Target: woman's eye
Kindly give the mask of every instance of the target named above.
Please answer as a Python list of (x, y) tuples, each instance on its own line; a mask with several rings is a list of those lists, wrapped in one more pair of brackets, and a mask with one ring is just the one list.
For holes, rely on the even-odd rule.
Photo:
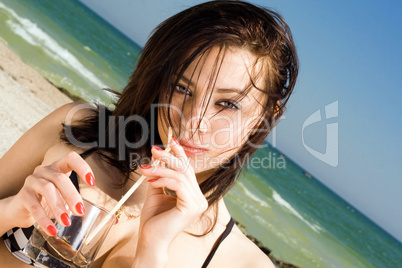
[(240, 110), (241, 108), (241, 107), (238, 103), (231, 101), (222, 101), (217, 104), (225, 108), (229, 109), (233, 109)]
[(185, 94), (191, 96), (192, 96), (192, 92), (186, 87), (180, 85), (176, 85), (176, 91), (178, 91), (180, 93)]

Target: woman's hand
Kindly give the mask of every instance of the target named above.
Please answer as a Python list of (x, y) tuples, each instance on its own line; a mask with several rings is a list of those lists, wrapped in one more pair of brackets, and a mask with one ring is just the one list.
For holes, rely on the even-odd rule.
[[(148, 249), (154, 251), (152, 255), (166, 253), (169, 246), (173, 239), (189, 225), (202, 215), (208, 207), (208, 203), (199, 186), (194, 172), (182, 147), (173, 139), (171, 146), (174, 155), (154, 146), (151, 151), (154, 159), (160, 159), (165, 164), (165, 168), (160, 165), (155, 167), (147, 166), (140, 166), (142, 174), (148, 177), (149, 187), (147, 197), (141, 215), (141, 220), (137, 256)], [(176, 192), (177, 197), (165, 194), (163, 189), (165, 187)]]
[(59, 160), (49, 165), (41, 165), (36, 168), (33, 173), (27, 177), (23, 186), (17, 194), (8, 199), (7, 212), (12, 222), (12, 226), (24, 227), (28, 227), (37, 222), (42, 229), (46, 231), (49, 235), (56, 235), (56, 229), (54, 224), (48, 215), (46, 208), (60, 224), (67, 226), (72, 223), (67, 213), (66, 204), (75, 215), (81, 215), (85, 213), (85, 209), (80, 195), (69, 177), (73, 169), (81, 178), (85, 178), (87, 184), (93, 186), (95, 182), (93, 174), (90, 167), (82, 157), (75, 152), (70, 152)]

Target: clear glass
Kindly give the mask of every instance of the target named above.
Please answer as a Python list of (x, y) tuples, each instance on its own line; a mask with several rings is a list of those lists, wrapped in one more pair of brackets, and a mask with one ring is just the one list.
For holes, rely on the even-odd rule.
[(115, 217), (111, 217), (109, 220), (91, 241), (87, 246), (84, 242), (88, 236), (108, 214), (108, 211), (84, 199), (85, 213), (83, 216), (74, 216), (70, 210), (68, 213), (71, 219), (71, 225), (67, 227), (62, 226), (54, 220), (57, 231), (57, 236), (48, 236), (36, 223), (34, 230), (24, 251), (32, 260), (46, 267), (89, 267), (95, 258), (97, 253), (115, 220)]

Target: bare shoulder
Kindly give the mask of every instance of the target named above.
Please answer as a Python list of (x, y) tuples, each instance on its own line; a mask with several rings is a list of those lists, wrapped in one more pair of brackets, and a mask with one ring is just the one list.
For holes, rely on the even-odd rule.
[(69, 103), (57, 109), (39, 122), (25, 133), (19, 139), (0, 159), (0, 199), (14, 194), (21, 188), (26, 177), (33, 172), (34, 168), (41, 164), (47, 151), (52, 147), (60, 143), (60, 133), (63, 128), (63, 123), (73, 122), (82, 118), (89, 114), (93, 111), (93, 107), (87, 104)]
[(240, 229), (235, 225), (232, 231), (229, 236), (225, 239), (225, 243), (222, 243), (220, 250), (221, 250), (220, 257), (216, 259), (216, 267), (257, 267), (276, 268), (272, 262), (267, 255), (242, 233)]

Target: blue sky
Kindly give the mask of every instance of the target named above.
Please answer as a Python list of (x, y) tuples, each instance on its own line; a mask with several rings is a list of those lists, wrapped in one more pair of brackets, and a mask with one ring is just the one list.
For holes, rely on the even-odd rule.
[[(274, 1), (254, 0), (250, 2), (276, 10), (283, 16), (291, 27), (299, 55), (300, 63), (300, 73), (298, 83), (289, 103), (285, 118), (279, 124), (274, 135), (270, 138), (270, 142), (322, 182), (402, 242), (402, 138), (402, 92), (399, 79), (402, 75), (402, 3), (398, 1)], [(190, 6), (204, 1), (173, 0), (169, 1), (156, 0), (144, 1), (120, 0), (80, 0), (140, 45), (143, 46), (153, 28), (166, 18)], [(307, 124), (309, 117), (319, 113), (322, 119), (312, 124)], [(327, 139), (327, 125), (330, 135)]]

